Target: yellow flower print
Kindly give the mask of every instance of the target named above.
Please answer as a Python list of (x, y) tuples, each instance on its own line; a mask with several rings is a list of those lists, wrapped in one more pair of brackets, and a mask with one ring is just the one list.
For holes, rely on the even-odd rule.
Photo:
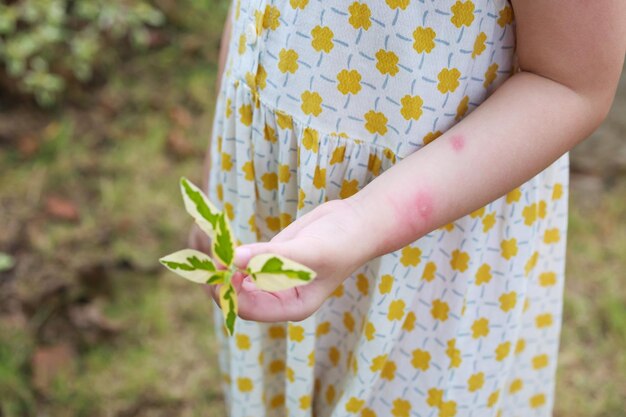
[(349, 332), (353, 332), (354, 330), (355, 324), (355, 320), (351, 313), (349, 312), (345, 312), (344, 315), (343, 319), (343, 323), (345, 327)]
[(393, 401), (393, 407), (391, 412), (394, 417), (410, 417), (411, 411), (411, 405), (409, 401), (399, 398), (398, 398)]
[(247, 125), (245, 126), (250, 126), (252, 122), (252, 110), (251, 105), (247, 104), (246, 105), (242, 105), (239, 109), (240, 120), (242, 124)]
[(377, 60), (376, 68), (383, 74), (388, 74), (394, 76), (399, 72), (398, 63), (399, 59), (397, 55), (392, 51), (388, 51), (383, 49), (379, 49), (375, 55)]
[(421, 97), (417, 95), (416, 96), (406, 95), (401, 99), (401, 104), (402, 106), (401, 111), (401, 115), (407, 120), (411, 119), (418, 120), (421, 116), (423, 111), (422, 110), (423, 101)]
[(497, 71), (499, 67), (497, 63), (494, 63), (490, 65), (485, 73), (485, 79), (483, 85), (486, 88), (495, 81), (495, 80), (497, 76)]
[(440, 406), (443, 402), (443, 390), (438, 389), (434, 388), (430, 388), (428, 392), (427, 402), (429, 406), (434, 407), (440, 407)]
[(458, 28), (464, 25), (469, 27), (472, 23), (474, 19), (474, 12), (475, 6), (473, 2), (469, 0), (464, 2), (458, 0), (451, 8), (452, 13), (451, 22)]
[(515, 354), (518, 354), (524, 351), (525, 347), (526, 344), (524, 339), (520, 339), (516, 344), (515, 350)]
[(517, 298), (517, 293), (514, 291), (510, 291), (512, 292), (505, 293), (500, 296), (499, 300), (500, 304), (500, 308), (505, 312), (507, 312), (511, 310), (516, 306)]
[(517, 187), (509, 192), (506, 196), (506, 202), (509, 204), (520, 201), (521, 195), (521, 191), (519, 187)]
[(370, 153), (368, 160), (368, 163), (367, 168), (374, 176), (378, 176), (379, 174), (382, 162), (380, 158), (374, 153)]
[(279, 164), (278, 169), (278, 178), (279, 182), (284, 183), (288, 183), (291, 176), (290, 167), (288, 164)]
[(457, 107), (457, 112), (455, 118), (456, 121), (458, 121), (463, 117), (464, 117), (468, 110), (469, 98), (469, 96), (465, 95), (462, 99)]
[(328, 53), (332, 50), (334, 46), (333, 42), (334, 32), (328, 27), (318, 25), (312, 29), (311, 32), (312, 39), (311, 44), (314, 49), (319, 52), (323, 50), (324, 52)]
[(438, 80), (439, 80), (437, 88), (443, 94), (450, 92), (454, 92), (459, 85), (459, 79), (461, 75), (460, 71), (456, 68), (448, 69), (450, 68), (443, 68), (438, 75)]
[(326, 321), (319, 324), (316, 329), (316, 336), (318, 337), (329, 333), (331, 327), (331, 323), (327, 321)]
[(482, 222), (483, 226), (483, 232), (486, 233), (495, 225), (496, 221), (495, 212), (492, 212), (483, 218)]
[(412, 266), (416, 266), (420, 263), (421, 259), (422, 252), (419, 247), (405, 246), (407, 247), (402, 248), (402, 252), (401, 256), (400, 261), (405, 267)]
[(335, 396), (335, 390), (334, 385), (330, 384), (327, 388), (325, 395), (327, 403), (330, 404), (332, 404), (334, 400)]
[(513, 257), (518, 253), (518, 249), (517, 242), (516, 238), (512, 238), (507, 240), (502, 240), (500, 245), (501, 251), (501, 256), (509, 261)]
[(551, 326), (553, 323), (553, 318), (551, 314), (549, 313), (545, 313), (545, 314), (536, 315), (535, 322), (537, 328), (542, 328)]
[(293, 74), (297, 71), (299, 65), (297, 61), (299, 57), (298, 53), (295, 50), (282, 48), (279, 54), (279, 59), (278, 66), (279, 70), (283, 73), (289, 72)]
[(361, 416), (359, 417), (377, 417), (376, 413), (371, 409), (369, 408), (364, 408), (361, 412)]
[(372, 359), (372, 363), (370, 367), (371, 372), (376, 372), (382, 370), (387, 360), (387, 354), (382, 354), (384, 355), (379, 355), (375, 357)]
[(222, 152), (221, 165), (222, 170), (226, 171), (230, 171), (233, 165), (232, 159), (231, 155), (225, 152)]
[(389, 380), (393, 380), (395, 376), (396, 366), (396, 364), (392, 361), (387, 361), (383, 367), (383, 368), (381, 372), (381, 378)]
[(372, 322), (368, 321), (365, 326), (365, 328), (364, 332), (367, 339), (369, 341), (373, 340), (375, 333), (375, 327)]
[(535, 221), (537, 217), (537, 203), (533, 203), (529, 205), (524, 207), (522, 211), (522, 215), (524, 218), (524, 224), (529, 226), (533, 224)]
[(424, 270), (422, 275), (422, 279), (428, 282), (430, 282), (435, 279), (435, 276), (437, 268), (436, 264), (434, 262), (430, 261), (425, 265)]
[(279, 218), (279, 222), (281, 230), (282, 229), (286, 228), (289, 224), (293, 222), (293, 220), (292, 216), (288, 213), (282, 212), (284, 213), (280, 213)]
[(396, 156), (394, 152), (389, 148), (384, 148), (383, 153), (388, 160), (390, 160), (394, 165), (396, 161)]
[(301, 325), (296, 325), (289, 322), (288, 325), (288, 329), (289, 339), (297, 342), (301, 342), (304, 338), (304, 327), (300, 326)]
[(356, 286), (357, 288), (362, 295), (366, 296), (368, 295), (369, 287), (369, 283), (367, 277), (363, 274), (359, 274), (357, 275)]
[(405, 302), (400, 299), (399, 300), (395, 300), (391, 302), (389, 306), (388, 311), (387, 317), (389, 321), (397, 320), (401, 320), (404, 316)]
[(359, 191), (358, 190), (359, 184), (357, 179), (350, 180), (346, 180), (344, 179), (342, 183), (341, 189), (339, 195), (340, 198), (343, 199), (347, 198), (355, 194)]
[(540, 407), (546, 403), (546, 398), (544, 394), (538, 394), (533, 396), (532, 396), (529, 401), (531, 407), (536, 408)]
[(344, 288), (343, 284), (340, 284), (331, 294), (331, 296), (336, 297), (338, 298), (343, 296), (344, 292)]
[(226, 212), (228, 220), (234, 220), (234, 208), (232, 204), (228, 202), (227, 201), (224, 205), (224, 211)]
[(244, 378), (239, 378), (237, 379), (237, 383), (238, 389), (242, 392), (249, 392), (253, 390), (253, 383), (251, 379), (246, 377), (242, 377)]
[(555, 243), (559, 242), (560, 238), (560, 233), (558, 228), (553, 228), (545, 230), (544, 235), (544, 243), (548, 244)]
[(469, 214), (471, 218), (483, 217), (486, 210), (486, 209), (484, 206), (480, 208)]
[(326, 168), (322, 169), (321, 170), (319, 166), (316, 166), (315, 169), (314, 173), (313, 184), (316, 188), (321, 189), (325, 187), (326, 185)]
[(300, 403), (300, 409), (305, 410), (309, 409), (311, 406), (311, 396), (309, 395), (304, 395), (299, 398)]
[(563, 185), (560, 183), (555, 183), (553, 187), (552, 194), (552, 200), (557, 200), (561, 198), (563, 194)]
[(523, 382), (520, 378), (513, 380), (510, 385), (509, 392), (512, 394), (514, 394), (520, 391), (523, 387)]
[(448, 304), (446, 302), (439, 299), (437, 299), (432, 302), (431, 314), (434, 318), (438, 320), (445, 321), (448, 319), (448, 314), (450, 309)]
[(449, 368), (458, 368), (462, 361), (461, 352), (456, 346), (456, 339), (453, 338), (448, 341), (447, 345), (446, 354), (450, 358), (450, 363)]
[(264, 173), (261, 178), (263, 183), (263, 187), (268, 190), (276, 190), (277, 188), (278, 181), (278, 177), (276, 173), (272, 172), (268, 173)]
[(433, 141), (439, 137), (443, 134), (441, 131), (433, 131), (435, 132), (430, 132), (424, 136), (423, 140), (423, 144), (426, 145)]
[(544, 272), (539, 275), (539, 282), (541, 286), (546, 287), (555, 285), (557, 281), (557, 277), (555, 272)]
[(275, 409), (283, 406), (285, 402), (285, 398), (284, 394), (278, 394), (274, 396), (273, 396), (270, 401), (270, 407)]
[(249, 225), (251, 230), (256, 233), (257, 231), (255, 215), (253, 213), (248, 220), (248, 225)]
[(504, 8), (499, 11), (499, 17), (497, 21), (498, 25), (504, 28), (507, 24), (511, 24), (513, 21), (514, 16), (513, 11), (513, 9), (509, 6), (505, 6)]
[(412, 359), (411, 364), (417, 369), (424, 371), (428, 370), (430, 366), (431, 356), (429, 352), (424, 350), (419, 349), (415, 349), (412, 353)]
[(340, 359), (340, 352), (335, 346), (331, 346), (328, 352), (329, 359), (333, 365), (335, 368), (338, 364)]
[(228, 120), (232, 114), (232, 100), (229, 98), (228, 97), (225, 107), (225, 116)]
[(243, 350), (247, 350), (251, 347), (249, 336), (248, 336), (244, 334), (237, 334), (236, 337), (236, 345), (238, 349)]
[(499, 390), (495, 390), (497, 391), (492, 392), (488, 398), (487, 405), (488, 407), (492, 407), (496, 405), (498, 403), (499, 395)]
[(486, 34), (484, 32), (480, 32), (477, 36), (474, 43), (472, 54), (472, 58), (474, 58), (482, 54), (485, 50), (486, 49), (485, 42), (487, 38)]
[(304, 206), (304, 204), (306, 196), (305, 192), (300, 188), (299, 187), (298, 194), (298, 209), (302, 209)]
[(245, 52), (246, 48), (246, 38), (245, 33), (242, 33), (240, 36), (239, 40), (238, 49), (238, 53), (241, 55)]
[(415, 326), (416, 316), (414, 312), (413, 311), (409, 311), (406, 316), (406, 317), (402, 326), (402, 329), (409, 332), (413, 330)]
[(292, 117), (289, 115), (279, 111), (276, 112), (276, 117), (277, 125), (282, 129), (293, 129), (293, 124)]
[(336, 163), (340, 163), (344, 161), (345, 156), (346, 146), (344, 145), (338, 147), (334, 149), (329, 164), (332, 165)]
[(470, 392), (474, 392), (480, 389), (484, 386), (485, 377), (483, 372), (479, 372), (471, 375), (468, 380), (468, 389)]
[(451, 400), (450, 401), (446, 401), (441, 404), (438, 417), (455, 417), (457, 412), (457, 405), (455, 401)]
[(420, 26), (415, 29), (413, 33), (414, 42), (413, 47), (419, 54), (424, 52), (429, 53), (434, 49), (435, 45), (434, 40), (436, 36), (436, 32), (432, 28), (428, 27), (422, 27)]
[(536, 250), (528, 260), (525, 265), (525, 274), (527, 277), (532, 270), (535, 266), (536, 266), (539, 254)]
[(268, 369), (271, 374), (282, 372), (285, 370), (285, 362), (281, 360), (275, 360), (269, 363)]
[(346, 410), (347, 411), (351, 413), (358, 413), (364, 405), (365, 403), (366, 402), (355, 397), (351, 397), (348, 401), (345, 406)]
[(285, 337), (286, 336), (285, 329), (283, 326), (279, 325), (273, 325), (275, 326), (271, 326), (268, 330), (268, 334), (271, 339), (281, 339)]
[(363, 3), (355, 2), (349, 6), (348, 10), (350, 14), (349, 23), (356, 29), (362, 28), (366, 30), (371, 26), (371, 12), (367, 4)]
[(252, 161), (248, 161), (243, 164), (242, 169), (242, 170), (244, 174), (244, 178), (249, 181), (253, 181), (255, 177), (254, 172), (254, 168), (253, 163)]
[(370, 109), (364, 116), (366, 121), (365, 128), (371, 133), (378, 133), (383, 136), (387, 131), (387, 124), (388, 120), (386, 116), (381, 112), (376, 112)]
[(547, 213), (547, 205), (545, 201), (544, 200), (540, 200), (538, 203), (538, 214), (539, 218), (543, 219), (546, 217)]
[(509, 355), (511, 348), (511, 343), (507, 341), (500, 344), (498, 346), (495, 351), (497, 361), (503, 361)]
[(267, 227), (271, 230), (276, 232), (280, 230), (280, 221), (279, 217), (271, 216), (267, 216), (266, 221)]
[(547, 355), (545, 354), (541, 354), (533, 357), (532, 361), (533, 369), (538, 370), (547, 367), (549, 359)]
[(304, 147), (314, 153), (318, 153), (319, 134), (317, 130), (307, 127), (303, 132), (302, 143)]
[(265, 88), (267, 84), (266, 79), (267, 81), (267, 73), (264, 67), (260, 64), (259, 63), (257, 70), (256, 79), (255, 77), (256, 85), (262, 90)]
[(455, 249), (452, 253), (450, 263), (452, 269), (463, 272), (467, 269), (470, 258), (469, 253), (465, 252)]
[(278, 28), (280, 24), (279, 18), (280, 16), (280, 12), (278, 8), (274, 6), (266, 5), (264, 12), (262, 23), (262, 27), (265, 29), (269, 29), (274, 30)]
[(401, 8), (399, 9), (405, 10), (409, 4), (411, 0), (386, 0), (387, 5), (391, 8), (394, 9)]
[(292, 8), (297, 9), (295, 8), (304, 9), (307, 5), (309, 0), (290, 0), (290, 4)]
[(306, 90), (301, 95), (301, 100), (302, 102), (301, 107), (302, 111), (306, 114), (312, 114), (317, 117), (322, 111), (322, 106), (321, 108), (322, 101), (322, 97), (316, 92)]
[(488, 335), (489, 333), (489, 320), (483, 317), (474, 321), (473, 325), (471, 326), (472, 332), (472, 337), (476, 339), (480, 337), (484, 337)]
[(276, 143), (278, 137), (275, 131), (272, 127), (267, 124), (265, 124), (264, 129), (264, 139), (272, 143)]
[(381, 277), (381, 278), (378, 289), (381, 294), (386, 294), (390, 292), (391, 291), (394, 279), (392, 275), (386, 274)]

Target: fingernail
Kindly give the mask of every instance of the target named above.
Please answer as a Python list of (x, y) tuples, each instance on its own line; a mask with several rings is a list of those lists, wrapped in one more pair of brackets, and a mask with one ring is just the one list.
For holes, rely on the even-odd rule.
[(251, 255), (251, 251), (248, 247), (242, 246), (241, 247), (237, 247), (235, 250), (234, 262), (238, 267), (243, 268), (246, 266), (247, 262)]

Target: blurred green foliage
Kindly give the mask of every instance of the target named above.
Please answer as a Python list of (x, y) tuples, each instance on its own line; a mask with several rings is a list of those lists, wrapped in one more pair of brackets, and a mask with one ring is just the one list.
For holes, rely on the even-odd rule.
[(52, 105), (64, 90), (69, 79), (84, 82), (90, 80), (96, 67), (106, 60), (111, 50), (103, 47), (124, 39), (131, 48), (141, 48), (149, 43), (148, 26), (157, 26), (163, 24), (164, 16), (159, 10), (143, 0), (20, 0), (0, 5), (0, 62), (7, 77), (15, 82), (20, 91), (34, 96), (40, 105)]

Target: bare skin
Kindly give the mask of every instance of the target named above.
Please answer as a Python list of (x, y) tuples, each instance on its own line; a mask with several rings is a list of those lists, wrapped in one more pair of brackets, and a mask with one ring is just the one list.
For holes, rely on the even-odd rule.
[(326, 202), (293, 222), (270, 241), (251, 244), (237, 248), (236, 264), (243, 269), (251, 257), (259, 253), (274, 252), (289, 257), (310, 267), (318, 273), (318, 278), (311, 284), (295, 289), (271, 293), (259, 290), (240, 273), (233, 280), (239, 297), (239, 316), (244, 319), (266, 322), (302, 320), (314, 313), (335, 288), (363, 264), (376, 257), (399, 249), (432, 231), (480, 208), (535, 176), (584, 139), (600, 125), (611, 107), (626, 51), (626, 2), (619, 0), (586, 1), (582, 0), (512, 0), (516, 21), (518, 63), (521, 70), (506, 81), (482, 104), (438, 139), (394, 165), (349, 198)]

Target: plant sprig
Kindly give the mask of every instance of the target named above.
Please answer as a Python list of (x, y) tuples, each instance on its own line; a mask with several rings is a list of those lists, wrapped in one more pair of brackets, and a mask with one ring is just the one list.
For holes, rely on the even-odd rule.
[(316, 276), (315, 271), (299, 263), (277, 254), (265, 253), (254, 256), (249, 262), (245, 270), (236, 267), (233, 262), (236, 244), (232, 230), (225, 213), (219, 210), (215, 206), (201, 190), (183, 176), (180, 181), (180, 187), (186, 211), (192, 216), (198, 225), (211, 239), (211, 251), (216, 260), (227, 269), (218, 269), (213, 258), (205, 253), (192, 249), (183, 249), (158, 259), (160, 263), (176, 274), (195, 283), (213, 285), (221, 284), (219, 300), (228, 334), (232, 337), (238, 310), (237, 294), (231, 281), (233, 275), (237, 270), (248, 274), (257, 287), (266, 291), (279, 291), (310, 283)]

